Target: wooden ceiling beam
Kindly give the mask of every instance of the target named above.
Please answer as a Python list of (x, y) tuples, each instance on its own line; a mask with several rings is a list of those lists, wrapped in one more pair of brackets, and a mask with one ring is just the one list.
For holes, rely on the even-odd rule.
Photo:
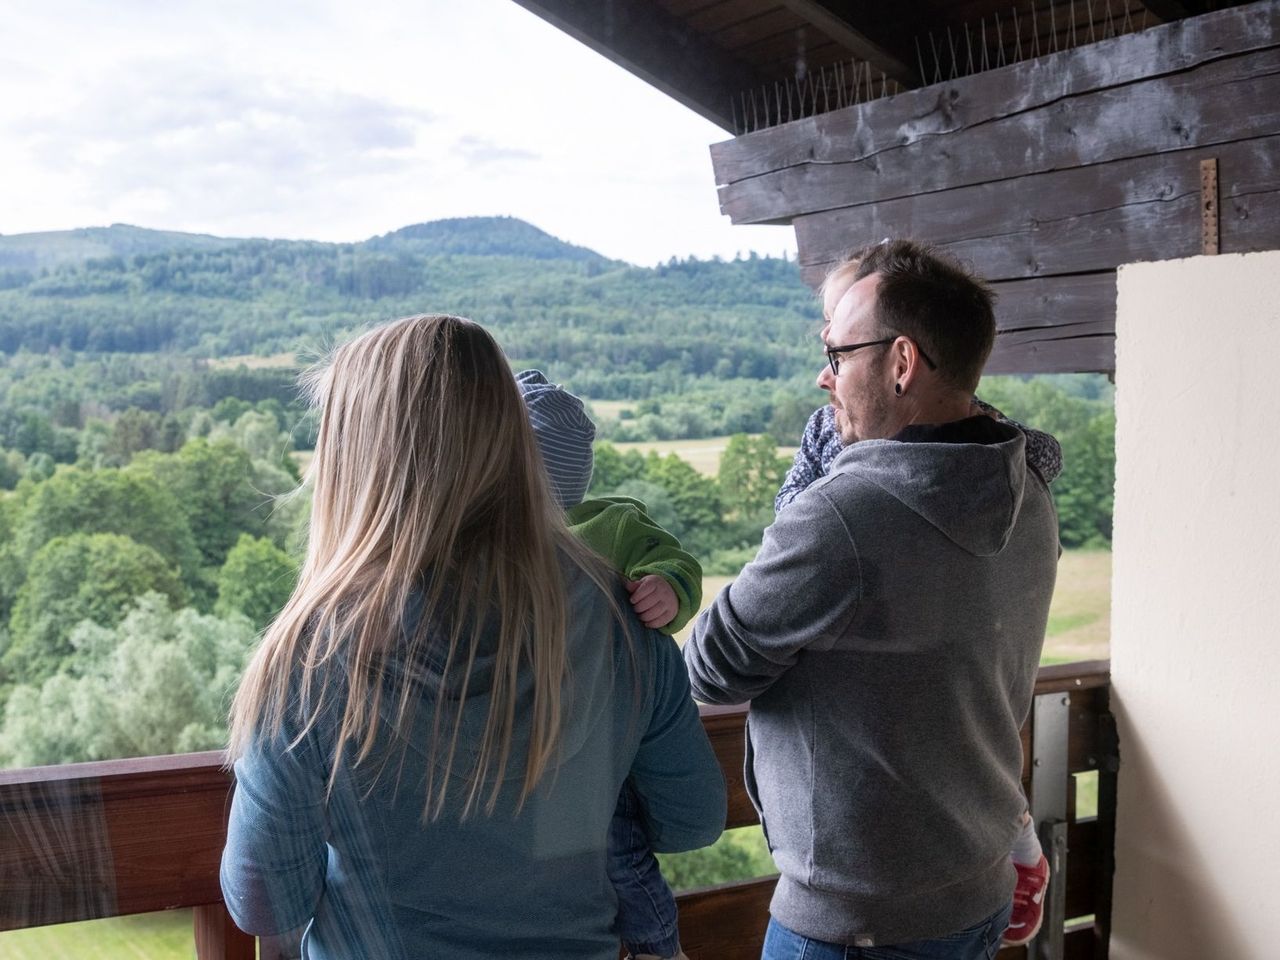
[(652, 0), (611, 0), (607, 4), (594, 0), (514, 0), (522, 6), (723, 129), (737, 135), (733, 107), (742, 93), (763, 88), (770, 82), (755, 69), (706, 39)]
[(1201, 0), (1138, 0), (1139, 4), (1150, 14), (1163, 23), (1174, 21), (1201, 14), (1207, 12), (1207, 5)]
[(905, 86), (914, 88), (923, 85), (914, 62), (914, 50), (907, 49), (909, 41), (902, 37), (888, 37), (883, 34), (884, 6), (863, 0), (779, 0), (782, 4), (848, 50), (855, 59), (870, 63), (872, 67)]

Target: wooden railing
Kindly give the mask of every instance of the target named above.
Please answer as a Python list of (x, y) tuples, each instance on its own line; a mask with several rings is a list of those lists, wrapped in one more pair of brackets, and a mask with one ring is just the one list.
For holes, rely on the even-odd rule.
[[(0, 930), (192, 907), (197, 960), (254, 960), (256, 940), (236, 929), (223, 906), (217, 877), (232, 783), (218, 752), (0, 771)], [(1099, 816), (1068, 823), (1067, 918), (1093, 918), (1070, 925), (1065, 939), (1066, 959), (1106, 957), (1114, 825), (1114, 749), (1108, 709), (1109, 665), (1104, 661), (1042, 668), (1035, 693), (1071, 693), (1067, 767), (1071, 774), (1100, 769)], [(681, 938), (689, 955), (732, 960), (758, 958), (774, 879), (766, 878), (681, 894), (680, 899)], [(703, 707), (701, 716), (729, 785), (728, 827), (759, 822), (742, 786), (744, 708)], [(1029, 789), (1033, 762), (1030, 723), (1024, 731), (1024, 783)], [(1025, 956), (1022, 948), (1000, 952), (1004, 960)]]

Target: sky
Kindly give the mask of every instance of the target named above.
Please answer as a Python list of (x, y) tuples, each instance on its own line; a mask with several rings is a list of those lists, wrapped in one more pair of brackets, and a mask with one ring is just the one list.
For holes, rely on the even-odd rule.
[(356, 241), (424, 221), (456, 216), (511, 215), (608, 256), (647, 266), (675, 257), (796, 252), (790, 227), (734, 227), (719, 213), (708, 147), (729, 135), (509, 0), (216, 0), (5, 0), (0, 33), (0, 233), (9, 234), (121, 223), (218, 235)]

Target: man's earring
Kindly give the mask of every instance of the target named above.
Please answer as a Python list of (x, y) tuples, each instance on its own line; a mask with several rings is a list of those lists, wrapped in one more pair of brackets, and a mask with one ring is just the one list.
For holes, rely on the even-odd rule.
[(902, 396), (903, 390), (901, 382), (896, 382), (894, 389), (895, 395)]

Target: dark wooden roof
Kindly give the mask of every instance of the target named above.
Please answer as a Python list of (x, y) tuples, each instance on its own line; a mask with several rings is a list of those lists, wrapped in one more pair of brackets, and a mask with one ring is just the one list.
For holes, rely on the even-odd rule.
[(871, 3), (867, 0), (515, 0), (522, 5), (731, 133), (740, 133), (994, 67), (1236, 4), (1238, 0), (907, 0)]

